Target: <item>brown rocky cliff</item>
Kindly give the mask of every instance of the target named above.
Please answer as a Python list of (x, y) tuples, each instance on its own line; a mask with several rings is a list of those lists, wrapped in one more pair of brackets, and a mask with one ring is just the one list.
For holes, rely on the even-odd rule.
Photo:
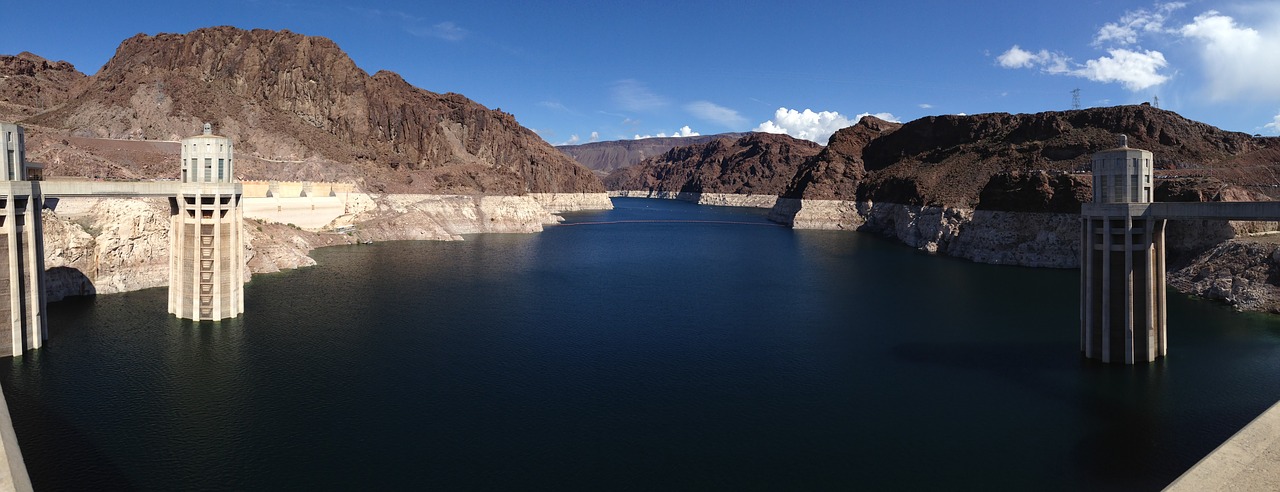
[(606, 187), (613, 190), (639, 190), (685, 192), (776, 195), (782, 193), (804, 160), (819, 153), (823, 147), (815, 143), (780, 134), (755, 133), (736, 140), (723, 138), (708, 143), (674, 148), (660, 156), (648, 159), (634, 166), (617, 170), (605, 178)]
[(1060, 173), (1050, 173), (1043, 171), (1014, 171), (994, 175), (982, 189), (976, 209), (983, 210), (1025, 212), (1041, 212), (1078, 214), (1081, 208), (1081, 204), (1092, 200), (1092, 189), (1089, 176)]
[(236, 140), (244, 179), (269, 179), (269, 166), (253, 166), (253, 156), (281, 160), (319, 159), (349, 167), (376, 191), (517, 194), (528, 192), (603, 192), (598, 179), (516, 122), (511, 115), (484, 107), (457, 94), (438, 94), (413, 87), (390, 71), (368, 76), (331, 40), (289, 32), (215, 27), (182, 34), (137, 35), (123, 42), (111, 60), (88, 82), (88, 89), (59, 109), (34, 118), (31, 123), (81, 136), (173, 140), (194, 133), (205, 120), (215, 123), (217, 132)]
[(818, 154), (803, 164), (788, 187), (784, 196), (792, 198), (808, 198), (854, 200), (857, 184), (865, 175), (863, 155), (864, 150), (869, 143), (900, 128), (901, 124), (882, 120), (873, 116), (864, 116), (854, 125), (835, 132), (830, 138), (826, 147)]
[(747, 133), (726, 133), (722, 134), (694, 136), (690, 137), (658, 137), (629, 140), (611, 141), (572, 145), (561, 145), (556, 148), (581, 164), (594, 171), (607, 173), (620, 168), (633, 165), (645, 159), (659, 155), (677, 147), (704, 143), (723, 138), (737, 139), (747, 135)]
[(0, 55), (0, 120), (14, 121), (40, 113), (63, 103), (75, 96), (82, 89), (87, 76), (65, 61), (52, 62), (26, 51), (15, 56), (7, 55)]
[(851, 140), (844, 157), (816, 159), (802, 167), (786, 196), (797, 198), (831, 199), (974, 208), (992, 177), (1000, 173), (1063, 172), (1087, 170), (1092, 153), (1116, 146), (1116, 134), (1128, 134), (1130, 146), (1155, 152), (1157, 168), (1177, 174), (1198, 173), (1221, 176), (1240, 186), (1262, 185), (1265, 180), (1258, 165), (1272, 163), (1280, 150), (1280, 141), (1224, 131), (1148, 105), (1136, 105), (1031, 114), (948, 115), (927, 117), (875, 133), (856, 125), (833, 134), (831, 148), (843, 138)]

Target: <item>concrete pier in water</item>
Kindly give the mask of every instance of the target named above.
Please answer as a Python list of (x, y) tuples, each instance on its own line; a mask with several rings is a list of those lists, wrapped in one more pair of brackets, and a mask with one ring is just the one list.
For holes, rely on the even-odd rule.
[(1154, 361), (1167, 355), (1165, 228), (1168, 219), (1195, 220), (1239, 220), (1280, 221), (1280, 202), (1152, 203), (1152, 154), (1148, 151), (1129, 148), (1125, 138), (1121, 137), (1120, 147), (1096, 153), (1093, 158), (1093, 202), (1082, 204), (1081, 217), (1080, 299), (1081, 305), (1081, 351), (1086, 357), (1107, 362), (1131, 364)]

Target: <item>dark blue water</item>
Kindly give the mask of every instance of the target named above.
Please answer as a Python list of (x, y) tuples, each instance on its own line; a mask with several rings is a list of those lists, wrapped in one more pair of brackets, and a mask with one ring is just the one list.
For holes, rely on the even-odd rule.
[(1170, 356), (1159, 364), (1130, 367), (1095, 364), (1079, 356), (1077, 272), (990, 266), (925, 255), (879, 238), (848, 232), (795, 231), (769, 224), (760, 211), (695, 206), (673, 201), (619, 199), (613, 211), (570, 215), (569, 223), (538, 234), (469, 236), (465, 242), (399, 242), (318, 250), (316, 267), (256, 277), (246, 288), (246, 314), (232, 321), (195, 324), (168, 316), (165, 288), (57, 303), (49, 307), (51, 339), (44, 349), (0, 365), (0, 375), (29, 470), (37, 490), (180, 489), (750, 490), (945, 489), (1159, 489), (1280, 398), (1280, 323), (1276, 317), (1235, 313), (1216, 304), (1170, 295)]

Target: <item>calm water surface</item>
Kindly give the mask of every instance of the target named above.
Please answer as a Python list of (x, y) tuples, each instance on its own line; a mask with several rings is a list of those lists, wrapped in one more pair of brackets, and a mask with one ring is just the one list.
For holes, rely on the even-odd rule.
[(539, 234), (469, 236), (464, 242), (399, 242), (318, 250), (316, 267), (256, 277), (246, 288), (246, 314), (221, 323), (179, 321), (166, 314), (165, 288), (56, 303), (49, 307), (51, 339), (43, 350), (2, 363), (0, 375), (31, 476), (37, 490), (175, 489), (721, 489), (821, 490), (874, 489), (1160, 489), (1280, 397), (1280, 320), (1236, 313), (1216, 304), (1170, 295), (1170, 358), (1158, 364), (1133, 367), (1097, 365), (1079, 356), (1077, 272), (990, 266), (931, 256), (864, 234), (793, 230), (769, 224), (761, 211), (620, 198), (614, 211), (568, 215), (569, 223)]

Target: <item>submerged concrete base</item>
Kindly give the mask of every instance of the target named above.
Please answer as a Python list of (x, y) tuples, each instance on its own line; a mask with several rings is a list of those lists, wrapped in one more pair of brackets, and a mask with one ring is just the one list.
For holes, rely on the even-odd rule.
[(1201, 492), (1206, 491), (1280, 491), (1280, 402), (1267, 410), (1186, 472), (1164, 490), (1171, 491)]

